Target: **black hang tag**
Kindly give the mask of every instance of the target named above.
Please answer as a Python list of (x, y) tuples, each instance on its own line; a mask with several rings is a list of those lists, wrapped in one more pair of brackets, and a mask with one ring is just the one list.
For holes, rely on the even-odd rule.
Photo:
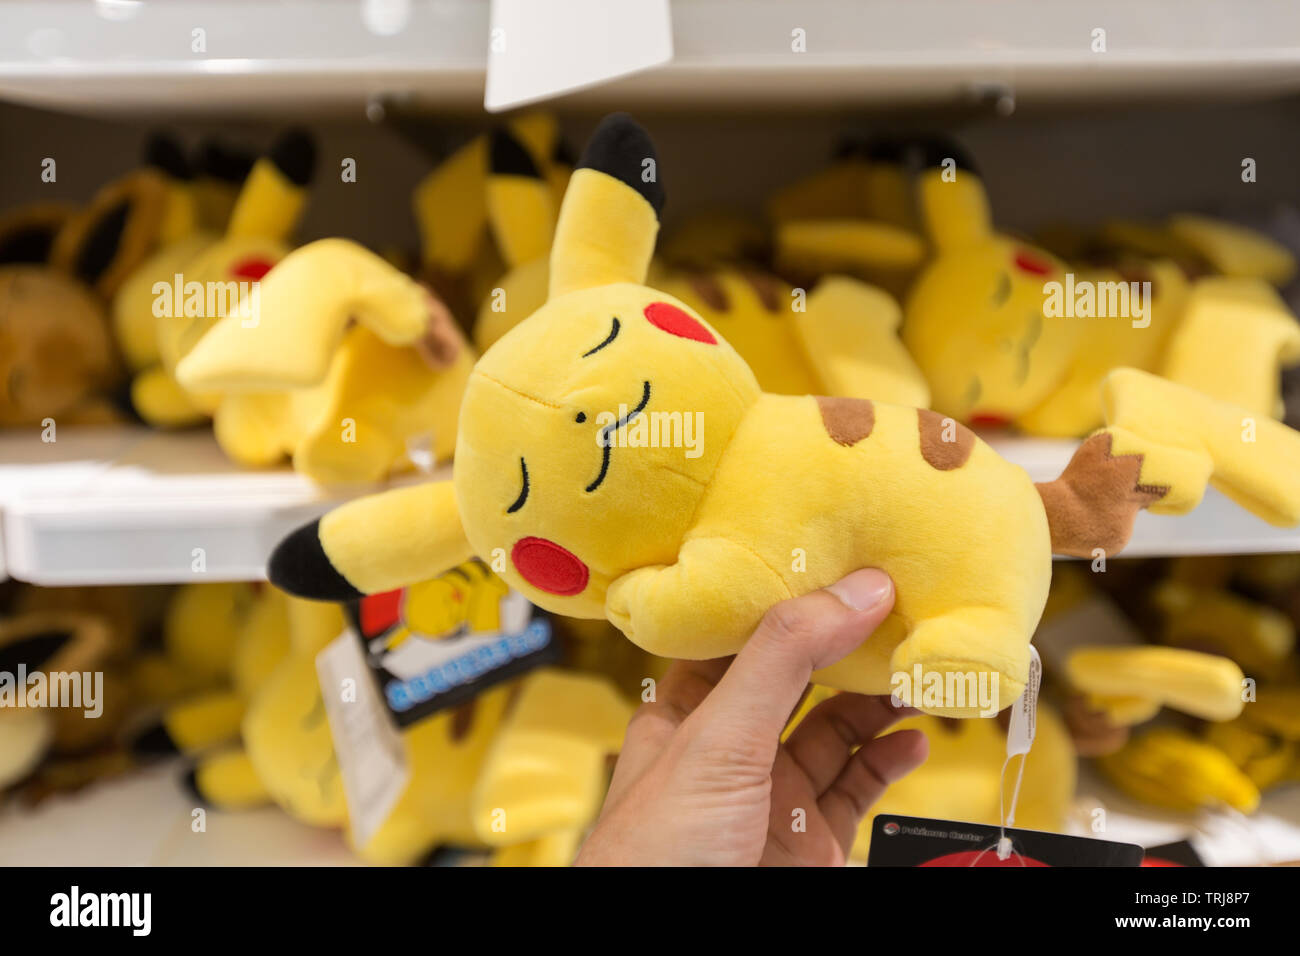
[(1171, 843), (1147, 848), (1142, 865), (1146, 867), (1204, 867), (1206, 864), (1192, 844), (1187, 839)]
[[(1143, 860), (1143, 849), (1137, 845), (1047, 832), (934, 819), (879, 814), (873, 820), (868, 866), (943, 867), (1082, 867), (1105, 866), (1138, 867)], [(1013, 851), (1005, 861), (998, 858), (997, 843), (1003, 834), (1010, 839)]]
[(369, 596), (346, 606), (349, 619), (365, 650), (366, 660), (396, 725), (406, 727), (438, 711), (463, 704), (491, 686), (558, 659), (559, 651), (549, 619), (520, 593), (510, 589), (487, 565), (475, 558), (431, 580), (402, 589)]

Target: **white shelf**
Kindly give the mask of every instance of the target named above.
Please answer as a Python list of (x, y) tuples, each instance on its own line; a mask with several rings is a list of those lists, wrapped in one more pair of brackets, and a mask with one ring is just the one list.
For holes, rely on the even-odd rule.
[(272, 866), (359, 865), (360, 861), (347, 847), (341, 832), (304, 825), (273, 806), (230, 814), (207, 808), (203, 831), (194, 831), (195, 798), (182, 786), (183, 761), (172, 761), (92, 785), (79, 792), (52, 797), (32, 808), (17, 803), (0, 808), (0, 866)]
[[(1278, 0), (910, 0), (672, 0), (674, 60), (665, 66), (578, 93), (572, 101), (586, 106), (705, 105), (726, 102), (767, 106), (816, 103), (823, 106), (961, 101), (980, 88), (1009, 88), (1019, 102), (1142, 95), (1261, 96), (1300, 92), (1300, 5)], [(482, 105), (489, 27), (489, 0), (147, 0), (5, 0), (0, 3), (0, 98), (46, 106), (103, 110), (241, 111), (322, 106), (358, 108), (374, 95), (411, 94), (433, 105), (477, 110)], [(207, 53), (191, 53), (191, 30), (205, 29)], [(1092, 30), (1106, 29), (1107, 52), (1092, 52)], [(795, 28), (806, 31), (806, 53), (790, 50)], [(375, 23), (404, 24), (391, 34)]]
[[(1144, 557), (1207, 554), (1236, 554), (1300, 552), (1300, 528), (1278, 528), (1247, 512), (1214, 489), (1209, 489), (1199, 507), (1189, 514), (1181, 516), (1156, 515), (1143, 511), (1137, 517), (1132, 538), (1119, 557)], [(1035, 482), (1050, 481), (1061, 474), (1077, 446), (1075, 441), (984, 436), (1002, 456), (1024, 468)]]
[[(243, 471), (225, 457), (208, 431), (165, 433), (141, 428), (61, 429), (56, 443), (44, 444), (35, 429), (0, 434), (0, 537), (8, 576), (43, 585), (159, 583), (261, 579), (271, 550), (284, 534), (350, 497), (375, 489), (370, 486), (326, 490), (288, 469)], [(205, 571), (195, 572), (195, 549), (201, 549)]]
[[(0, 565), (11, 577), (45, 586), (261, 579), (270, 551), (283, 535), (349, 497), (375, 490), (373, 486), (324, 489), (289, 470), (242, 471), (223, 455), (209, 432), (162, 433), (142, 428), (62, 429), (55, 443), (45, 444), (35, 429), (0, 434)], [(1300, 551), (1300, 529), (1276, 529), (1244, 512), (1213, 491), (1193, 514), (1177, 518), (1141, 514), (1126, 556)], [(1057, 477), (1073, 451), (1074, 443), (1025, 439), (997, 439), (993, 443), (1004, 456), (1024, 467), (1036, 481)], [(194, 572), (195, 548), (203, 551), (204, 572)]]

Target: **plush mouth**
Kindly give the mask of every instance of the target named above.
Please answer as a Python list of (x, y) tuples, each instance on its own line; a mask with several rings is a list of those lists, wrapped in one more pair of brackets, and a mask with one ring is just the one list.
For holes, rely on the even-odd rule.
[(639, 403), (624, 416), (602, 428), (599, 437), (599, 443), (602, 448), (602, 460), (600, 470), (594, 481), (585, 488), (585, 492), (593, 492), (602, 484), (606, 477), (609, 469), (611, 450), (615, 433), (636, 418), (646, 407), (650, 398), (650, 382), (646, 380), (643, 384), (643, 393)]

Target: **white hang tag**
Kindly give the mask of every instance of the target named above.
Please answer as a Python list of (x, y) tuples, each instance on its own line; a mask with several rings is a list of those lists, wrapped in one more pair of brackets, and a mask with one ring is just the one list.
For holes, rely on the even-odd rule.
[(351, 835), (356, 846), (364, 847), (387, 818), (409, 782), (410, 775), (401, 734), (389, 718), (387, 709), (377, 690), (359, 639), (348, 629), (318, 653), (316, 660), (317, 673), (342, 779)]
[(597, 84), (672, 61), (673, 53), (671, 18), (668, 0), (492, 0), (484, 106), (488, 112), (498, 112)]
[(1008, 728), (1006, 753), (1008, 757), (1029, 754), (1036, 732), (1036, 711), (1042, 676), (1042, 663), (1037, 649), (1031, 644), (1029, 649), (1031, 657), (1028, 678), (1024, 691), (1012, 706)]
[[(1012, 851), (1011, 839), (1005, 835), (1005, 828), (1014, 825), (1014, 816), (1023, 779), (1025, 761), (1031, 749), (1036, 732), (1036, 711), (1042, 676), (1042, 662), (1037, 650), (1031, 643), (1029, 671), (1024, 691), (1012, 706), (1007, 735), (1006, 755), (1000, 787), (1001, 793), (1005, 795), (1005, 771), (1008, 764), (1018, 754), (1021, 758), (1009, 808), (1000, 821), (1002, 832), (997, 845), (997, 854), (1000, 860), (1008, 859)], [(1004, 795), (999, 801), (1005, 803)]]

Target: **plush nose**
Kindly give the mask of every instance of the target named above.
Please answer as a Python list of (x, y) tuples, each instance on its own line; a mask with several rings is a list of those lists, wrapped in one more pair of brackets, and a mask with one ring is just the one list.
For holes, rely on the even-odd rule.
[(547, 539), (535, 537), (526, 537), (516, 542), (512, 550), (512, 562), (516, 570), (533, 586), (548, 593), (565, 596), (578, 594), (586, 588), (589, 577), (589, 570), (585, 564), (567, 549)]

